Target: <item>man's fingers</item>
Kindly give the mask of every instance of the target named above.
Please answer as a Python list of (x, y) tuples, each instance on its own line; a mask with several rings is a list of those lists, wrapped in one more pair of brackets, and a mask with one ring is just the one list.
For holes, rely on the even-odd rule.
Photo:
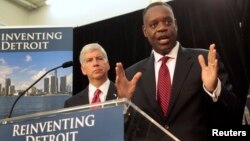
[(211, 44), (209, 48), (208, 61), (208, 66), (210, 67), (214, 67), (216, 59), (216, 53), (215, 44)]
[(137, 72), (134, 76), (132, 80), (131, 81), (132, 84), (136, 85), (139, 79), (141, 78), (142, 74), (141, 72)]
[(219, 68), (218, 65), (218, 61), (217, 58), (214, 62), (214, 68), (216, 69), (216, 73), (217, 72)]
[(120, 77), (125, 76), (125, 74), (122, 63), (118, 62), (117, 64), (116, 62), (115, 72), (116, 70), (116, 75), (117, 77), (122, 76)]
[(203, 56), (204, 55), (199, 55), (198, 58), (199, 63), (202, 69), (204, 69), (206, 66), (205, 60)]

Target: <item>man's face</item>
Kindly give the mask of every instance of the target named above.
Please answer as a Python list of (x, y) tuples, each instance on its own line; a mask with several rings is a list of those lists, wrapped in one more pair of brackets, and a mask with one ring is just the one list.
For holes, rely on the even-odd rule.
[(143, 29), (144, 35), (148, 40), (155, 51), (163, 55), (164, 55), (170, 52), (175, 45), (176, 44), (177, 36), (177, 25), (172, 10), (168, 7), (160, 5), (152, 7), (145, 13), (143, 21), (144, 22)]
[(109, 64), (107, 60), (105, 60), (104, 56), (101, 51), (97, 50), (96, 50), (89, 52), (85, 54), (84, 59), (85, 61), (83, 66), (81, 66), (81, 69), (83, 74), (88, 76), (89, 81), (96, 80), (104, 80), (108, 78), (108, 72), (110, 68)]

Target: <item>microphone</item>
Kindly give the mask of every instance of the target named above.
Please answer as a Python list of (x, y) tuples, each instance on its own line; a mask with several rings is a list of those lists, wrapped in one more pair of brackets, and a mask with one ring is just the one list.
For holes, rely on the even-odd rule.
[(64, 68), (65, 68), (73, 66), (73, 61), (70, 61), (66, 62), (61, 65), (63, 69)]
[(20, 94), (13, 104), (11, 109), (8, 115), (7, 114), (7, 118), (11, 118), (12, 117), (12, 113), (15, 106), (18, 100), (31, 88), (38, 82), (46, 75), (50, 72), (57, 69), (63, 67), (61, 68), (65, 68), (73, 66), (73, 61), (67, 61), (69, 62), (65, 62), (61, 65), (51, 69), (44, 74), (37, 80), (24, 91)]

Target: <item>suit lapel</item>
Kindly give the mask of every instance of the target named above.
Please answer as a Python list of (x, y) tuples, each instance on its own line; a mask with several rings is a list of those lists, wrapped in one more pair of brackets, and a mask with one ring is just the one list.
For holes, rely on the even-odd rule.
[[(144, 87), (145, 91), (145, 95), (147, 96), (149, 102), (153, 108), (156, 113), (162, 113), (161, 115), (162, 119), (164, 117), (162, 111), (160, 106), (156, 100), (156, 85), (155, 78), (154, 61), (154, 56), (152, 53), (151, 55), (145, 66), (143, 70), (144, 70), (142, 77), (143, 75), (142, 79), (141, 77), (143, 85), (141, 85), (146, 87)], [(155, 114), (157, 115), (159, 114)]]
[(173, 78), (170, 102), (169, 109), (169, 114), (170, 118), (172, 116), (171, 112), (173, 109), (174, 105), (176, 101), (179, 96), (181, 90), (183, 86), (183, 84), (191, 68), (194, 61), (192, 56), (188, 54), (186, 49), (180, 46), (177, 57), (175, 69)]
[(117, 98), (117, 93), (115, 85), (111, 80), (110, 83), (108, 91), (106, 100), (112, 100)]
[(84, 104), (89, 104), (89, 98), (88, 91), (88, 87), (86, 87), (81, 93), (79, 96), (79, 100), (81, 104), (82, 102), (82, 106)]
[[(107, 95), (106, 100), (110, 100), (118, 98), (117, 97), (117, 93), (116, 95), (117, 91), (115, 85), (112, 81), (110, 81), (110, 85), (109, 86)], [(83, 91), (80, 92), (79, 97), (79, 101), (81, 101), (81, 103), (85, 104), (89, 104), (89, 93), (88, 95), (89, 91), (87, 86)]]

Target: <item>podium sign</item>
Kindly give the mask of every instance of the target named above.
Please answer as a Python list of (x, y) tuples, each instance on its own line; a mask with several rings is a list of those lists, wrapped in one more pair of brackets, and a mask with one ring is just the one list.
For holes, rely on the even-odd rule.
[(124, 141), (124, 119), (123, 114), (124, 106), (116, 106), (114, 107), (109, 107), (92, 110), (63, 113), (58, 113), (55, 115), (51, 115), (27, 120), (19, 121), (14, 123), (6, 124), (2, 124), (0, 127), (1, 141), (84, 141), (82, 140), (91, 141), (109, 141), (113, 140), (118, 141)]
[[(0, 120), (0, 140), (3, 141), (157, 141), (178, 141), (180, 140), (163, 127), (138, 107), (129, 100), (125, 99), (118, 99), (116, 100), (112, 100), (101, 103), (91, 104), (66, 108), (50, 111), (9, 118)], [(103, 107), (97, 109), (95, 107)]]

